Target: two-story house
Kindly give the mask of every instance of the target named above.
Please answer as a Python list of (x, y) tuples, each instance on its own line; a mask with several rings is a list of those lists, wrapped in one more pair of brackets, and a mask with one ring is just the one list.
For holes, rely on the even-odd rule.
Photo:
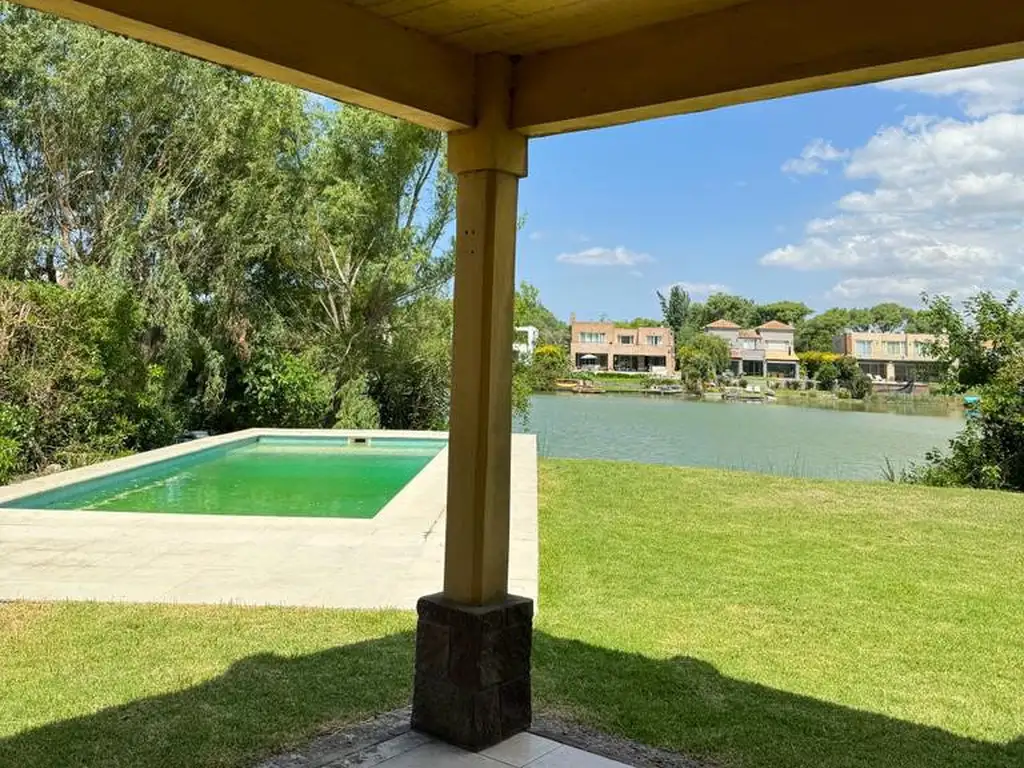
[(672, 331), (666, 327), (642, 327), (638, 328), (618, 327), (613, 323), (603, 322), (577, 322), (574, 317), (571, 321), (570, 357), (575, 368), (581, 370), (645, 373), (668, 376), (675, 373), (675, 343)]
[(728, 320), (718, 320), (705, 327), (705, 333), (724, 339), (729, 345), (733, 372), (738, 375), (768, 376), (775, 375), (797, 378), (799, 374), (799, 363), (795, 353), (795, 327), (773, 320), (752, 329), (744, 329)]
[(833, 345), (835, 352), (855, 358), (863, 371), (876, 379), (905, 382), (912, 381), (926, 382), (938, 379), (939, 371), (932, 348), (936, 340), (933, 334), (859, 332), (849, 331), (835, 337)]

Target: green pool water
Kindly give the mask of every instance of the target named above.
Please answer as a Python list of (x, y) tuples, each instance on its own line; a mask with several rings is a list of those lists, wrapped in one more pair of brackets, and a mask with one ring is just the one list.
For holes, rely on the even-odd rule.
[(7, 503), (8, 507), (39, 509), (61, 509), (231, 515), (372, 518), (445, 446), (444, 441), (380, 439), (368, 445), (349, 445), (346, 439), (261, 438), (245, 444), (216, 448), (97, 480), (66, 487)]

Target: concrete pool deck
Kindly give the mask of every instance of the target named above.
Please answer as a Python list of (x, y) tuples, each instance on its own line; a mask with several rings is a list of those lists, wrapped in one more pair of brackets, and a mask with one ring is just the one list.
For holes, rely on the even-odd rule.
[[(347, 608), (414, 608), (418, 597), (441, 590), (443, 576), (445, 505), (448, 451), (444, 449), (372, 519), (231, 516), (0, 508), (0, 600), (83, 600), (176, 603), (226, 603)], [(512, 436), (511, 497), (510, 592), (536, 600), (538, 559), (536, 438), (530, 434)], [(206, 448), (261, 436), (445, 438), (447, 434), (427, 432), (257, 429), (208, 438), (0, 488), (0, 503), (64, 485), (131, 469)]]

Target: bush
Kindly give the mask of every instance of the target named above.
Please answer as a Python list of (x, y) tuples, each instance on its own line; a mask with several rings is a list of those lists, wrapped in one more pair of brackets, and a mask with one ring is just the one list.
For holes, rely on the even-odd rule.
[(832, 390), (836, 384), (839, 378), (839, 372), (835, 363), (830, 362), (826, 362), (819, 367), (817, 372), (816, 379), (821, 390), (828, 391)]
[(906, 480), (939, 486), (966, 486), (978, 488), (1024, 491), (1024, 356), (1004, 366), (982, 390), (979, 416), (970, 419), (961, 433), (951, 441), (946, 452), (934, 451), (926, 454), (926, 465), (914, 467), (907, 472)]
[(528, 366), (528, 379), (533, 389), (539, 391), (551, 391), (556, 389), (556, 382), (568, 375), (570, 366), (566, 350), (562, 347), (555, 345), (543, 345), (536, 348)]
[(146, 348), (138, 341), (146, 336), (139, 301), (127, 285), (83, 270), (77, 274), (75, 290), (45, 283), (0, 281), (0, 327), (4, 347), (0, 351), (0, 441), (0, 477), (37, 472), (53, 461), (74, 465), (168, 443), (180, 426), (180, 415), (164, 390), (162, 367), (146, 363)]
[(749, 383), (745, 377), (741, 376), (738, 380), (737, 385), (741, 388), (746, 389)]
[(818, 351), (807, 351), (802, 352), (797, 355), (801, 368), (805, 375), (810, 378), (816, 378), (819, 371), (822, 366), (827, 363), (835, 363), (841, 356), (837, 353)]
[(365, 374), (354, 377), (339, 388), (336, 398), (338, 405), (334, 419), (334, 429), (378, 429), (380, 425), (380, 417), (378, 405), (368, 393), (368, 378)]
[(695, 335), (688, 346), (706, 357), (711, 363), (714, 373), (718, 374), (729, 369), (731, 361), (730, 350), (728, 343), (720, 337), (705, 333)]

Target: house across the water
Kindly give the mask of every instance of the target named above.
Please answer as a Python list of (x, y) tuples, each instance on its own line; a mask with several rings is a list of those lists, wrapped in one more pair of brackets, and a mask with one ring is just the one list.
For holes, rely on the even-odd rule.
[(927, 382), (937, 380), (941, 373), (932, 349), (937, 337), (931, 334), (901, 333), (858, 332), (848, 331), (835, 337), (833, 344), (835, 352), (855, 358), (863, 371), (876, 380), (904, 382)]
[(795, 351), (795, 328), (779, 321), (773, 320), (751, 329), (743, 329), (740, 325), (721, 318), (705, 327), (705, 333), (724, 339), (729, 345), (733, 373), (737, 375), (799, 377), (799, 364)]
[(570, 355), (573, 365), (578, 370), (623, 372), (670, 376), (675, 373), (675, 343), (672, 331), (666, 327), (619, 327), (609, 322), (580, 322), (572, 318)]

